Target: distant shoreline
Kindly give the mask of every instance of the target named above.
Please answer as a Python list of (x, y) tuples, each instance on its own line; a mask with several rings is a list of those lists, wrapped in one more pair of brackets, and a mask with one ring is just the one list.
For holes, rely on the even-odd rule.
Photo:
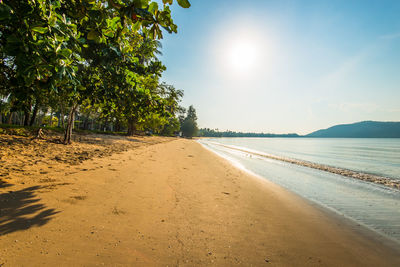
[(400, 122), (388, 122), (366, 121), (349, 124), (336, 125), (326, 129), (321, 129), (305, 135), (301, 135), (294, 133), (282, 134), (264, 133), (260, 133), (227, 131), (221, 131), (207, 128), (199, 129), (200, 136), (209, 137), (265, 137), (296, 138), (308, 138), (312, 137), (317, 138), (400, 138)]

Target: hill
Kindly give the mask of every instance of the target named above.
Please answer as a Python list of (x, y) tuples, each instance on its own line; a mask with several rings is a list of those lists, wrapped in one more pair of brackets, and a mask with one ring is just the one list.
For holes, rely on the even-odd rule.
[(351, 124), (345, 124), (333, 126), (329, 128), (316, 131), (309, 134), (304, 137), (329, 137), (352, 138), (400, 138), (400, 122), (388, 122), (368, 121), (364, 121)]

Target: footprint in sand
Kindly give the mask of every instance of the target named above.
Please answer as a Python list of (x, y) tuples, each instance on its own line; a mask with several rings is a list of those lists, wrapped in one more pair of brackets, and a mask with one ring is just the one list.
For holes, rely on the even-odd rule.
[(84, 200), (88, 197), (86, 196), (72, 196), (68, 199), (61, 200), (64, 202), (71, 204), (75, 204), (79, 201)]
[(112, 211), (113, 214), (115, 215), (119, 215), (126, 214), (126, 212), (122, 210), (117, 208), (118, 207), (114, 207)]
[(56, 179), (48, 178), (42, 178), (44, 179), (40, 179), (39, 182), (39, 183), (43, 183), (56, 182), (57, 180)]

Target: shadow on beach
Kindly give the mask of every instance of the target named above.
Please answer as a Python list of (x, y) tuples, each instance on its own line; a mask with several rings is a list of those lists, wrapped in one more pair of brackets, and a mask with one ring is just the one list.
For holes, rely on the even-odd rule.
[[(39, 203), (41, 199), (36, 196), (35, 191), (41, 188), (40, 186), (34, 186), (15, 191), (10, 191), (0, 194), (0, 236), (22, 230), (26, 230), (34, 226), (42, 226), (48, 222), (49, 222), (53, 215), (59, 213), (53, 209), (49, 209), (43, 204)], [(10, 187), (12, 185), (0, 180), (0, 188)]]
[[(0, 164), (2, 164), (2, 168), (0, 168), (0, 177), (9, 177), (12, 173), (14, 177), (25, 178), (28, 173), (35, 173), (38, 168), (46, 168), (50, 164), (62, 163), (70, 165), (77, 165), (86, 160), (98, 157), (106, 157), (116, 153), (122, 152), (142, 146), (150, 145), (166, 141), (171, 141), (171, 138), (133, 137), (108, 135), (90, 134), (85, 135), (77, 134), (73, 135), (73, 145), (64, 145), (61, 141), (61, 137), (54, 134), (45, 135), (45, 138), (37, 139), (31, 137), (0, 134)], [(43, 166), (37, 167), (39, 162)], [(16, 154), (18, 159), (16, 161)]]

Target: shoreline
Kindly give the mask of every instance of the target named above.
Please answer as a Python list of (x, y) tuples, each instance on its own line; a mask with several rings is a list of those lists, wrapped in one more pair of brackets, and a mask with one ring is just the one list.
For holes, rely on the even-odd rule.
[[(234, 168), (237, 168), (245, 172), (254, 179), (266, 182), (266, 186), (271, 183), (285, 191), (289, 194), (293, 194), (301, 199), (309, 205), (323, 213), (334, 221), (339, 221), (344, 224), (351, 229), (368, 238), (384, 245), (400, 253), (400, 241), (395, 239), (376, 230), (361, 222), (359, 222), (352, 218), (336, 210), (311, 199), (308, 199), (295, 192), (283, 187), (254, 172), (241, 165), (240, 163), (213, 150), (209, 148), (200, 142), (198, 142), (203, 148), (207, 150), (230, 163)], [(242, 152), (252, 153), (254, 152), (245, 151), (237, 149)], [(390, 187), (388, 188), (394, 189), (398, 189)]]
[(387, 188), (398, 190), (400, 191), (400, 180), (388, 177), (357, 171), (350, 170), (345, 168), (331, 166), (323, 164), (311, 162), (310, 161), (294, 159), (260, 152), (250, 149), (246, 150), (246, 148), (231, 146), (213, 142), (214, 145), (218, 145), (227, 148), (239, 151), (244, 153), (248, 153), (256, 156), (270, 159), (284, 162), (296, 165), (310, 168), (327, 172), (340, 175), (346, 177), (352, 178), (386, 187)]
[[(45, 178), (38, 176), (26, 184), (16, 184), (1, 188), (0, 243), (0, 264), (7, 266), (56, 265), (124, 265), (147, 266), (174, 265), (239, 265), (312, 266), (317, 265), (338, 266), (392, 266), (400, 264), (399, 252), (348, 227), (345, 221), (336, 220), (298, 196), (268, 181), (260, 179), (234, 167), (231, 163), (211, 152), (195, 141), (172, 138), (169, 142), (161, 142), (104, 157), (88, 160), (76, 167), (76, 172), (52, 177), (38, 187), (33, 186)], [(9, 205), (14, 209), (6, 209)]]

